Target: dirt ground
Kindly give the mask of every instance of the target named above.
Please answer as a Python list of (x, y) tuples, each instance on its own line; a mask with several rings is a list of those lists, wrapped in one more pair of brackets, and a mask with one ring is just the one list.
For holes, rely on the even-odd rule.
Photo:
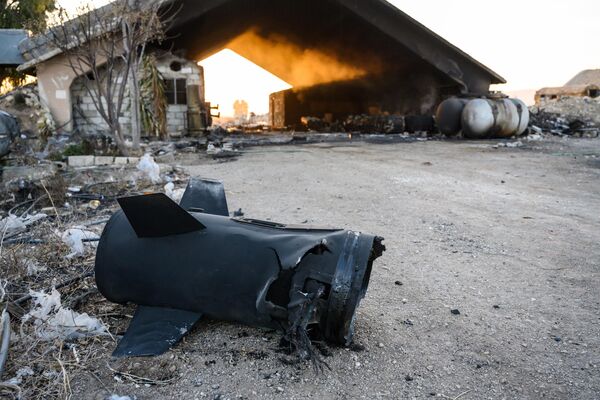
[(317, 377), (309, 364), (288, 365), (278, 351), (280, 333), (217, 321), (201, 321), (192, 333), (165, 356), (151, 359), (106, 360), (110, 368), (161, 381), (164, 385), (147, 386), (134, 378), (118, 377), (102, 362), (71, 380), (74, 399), (103, 399), (110, 393), (140, 399), (263, 398), (267, 399), (350, 398), (548, 399), (600, 399), (600, 139), (555, 140), (528, 142), (521, 148), (493, 148), (497, 142), (440, 141), (392, 144), (343, 144), (253, 148), (236, 161), (187, 166), (189, 174), (224, 180), (231, 211), (241, 207), (248, 217), (291, 223), (302, 223), (349, 228), (383, 236), (388, 250), (375, 264), (368, 293), (358, 312), (354, 348), (330, 348), (326, 361), (332, 369)]

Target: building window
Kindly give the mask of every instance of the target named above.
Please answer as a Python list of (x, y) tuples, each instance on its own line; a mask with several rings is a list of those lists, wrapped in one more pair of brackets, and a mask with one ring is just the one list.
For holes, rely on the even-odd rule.
[(166, 94), (168, 104), (173, 105), (187, 105), (186, 79), (165, 79), (165, 96)]

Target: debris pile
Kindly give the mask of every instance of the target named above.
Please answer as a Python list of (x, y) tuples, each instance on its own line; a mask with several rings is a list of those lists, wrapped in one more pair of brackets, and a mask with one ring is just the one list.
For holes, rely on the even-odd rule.
[(47, 137), (57, 130), (50, 111), (40, 100), (37, 85), (31, 84), (17, 89), (7, 94), (0, 97), (0, 109), (16, 117), (19, 122), (21, 129), (21, 133), (29, 138), (40, 138)]
[[(96, 368), (100, 361), (114, 346), (114, 338), (122, 333), (129, 322), (130, 308), (105, 302), (98, 292), (94, 280), (93, 266), (96, 247), (105, 224), (118, 207), (116, 199), (124, 195), (163, 191), (165, 185), (174, 196), (181, 192), (187, 177), (179, 168), (157, 164), (152, 156), (146, 156), (139, 171), (136, 164), (75, 167), (58, 163), (33, 161), (22, 157), (14, 160), (23, 165), (6, 167), (3, 172), (0, 195), (0, 294), (0, 398), (22, 398), (33, 399), (68, 398), (70, 391), (68, 381), (89, 368)], [(11, 337), (5, 343), (2, 337)]]
[(600, 127), (600, 97), (593, 98), (589, 97), (563, 97), (559, 99), (544, 102), (540, 105), (532, 108), (533, 113), (539, 112), (559, 115), (570, 121), (577, 120), (588, 121)]
[(382, 114), (374, 115), (359, 114), (357, 115), (350, 115), (341, 121), (335, 120), (329, 116), (324, 118), (310, 116), (301, 118), (301, 123), (296, 129), (303, 131), (324, 133), (331, 132), (338, 132), (368, 134), (411, 134), (424, 132), (427, 133), (432, 133), (436, 132), (435, 122), (433, 118), (429, 116), (407, 116)]
[(391, 115), (389, 116), (380, 115), (375, 116), (363, 115), (353, 115), (355, 116), (350, 116), (343, 122), (343, 128), (345, 132), (377, 133), (393, 134), (394, 133), (405, 133), (405, 121), (404, 117)]
[(549, 112), (539, 109), (534, 108), (531, 113), (530, 128), (530, 133), (535, 134), (549, 133), (553, 135), (594, 138), (599, 137), (600, 133), (600, 125), (590, 118), (584, 117), (580, 117), (574, 114), (564, 114)]
[(539, 105), (530, 108), (531, 117), (530, 126), (532, 133), (537, 134), (544, 132), (550, 133), (554, 135), (593, 138), (600, 136), (600, 98), (582, 97), (562, 97), (558, 99), (545, 101)]

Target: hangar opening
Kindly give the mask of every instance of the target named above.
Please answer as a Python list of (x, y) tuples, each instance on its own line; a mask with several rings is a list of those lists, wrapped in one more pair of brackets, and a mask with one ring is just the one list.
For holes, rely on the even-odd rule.
[[(330, 120), (342, 120), (351, 115), (380, 115), (431, 116), (439, 103), (450, 95), (486, 95), (491, 84), (504, 83), (504, 79), (384, 0), (356, 1), (352, 0), (286, 1), (262, 0), (210, 0), (199, 2), (179, 0), (175, 3), (179, 10), (170, 28), (172, 39), (164, 45), (189, 59), (205, 60), (224, 50), (233, 52), (273, 75), (291, 87), (269, 93), (269, 123), (274, 129), (297, 128), (308, 117)], [(207, 87), (211, 78), (207, 75)]]
[(226, 48), (197, 63), (204, 69), (205, 89), (205, 97), (215, 108), (213, 123), (217, 125), (246, 126), (268, 125), (269, 107), (269, 97), (271, 93), (291, 88), (290, 84), (241, 56), (230, 49)]

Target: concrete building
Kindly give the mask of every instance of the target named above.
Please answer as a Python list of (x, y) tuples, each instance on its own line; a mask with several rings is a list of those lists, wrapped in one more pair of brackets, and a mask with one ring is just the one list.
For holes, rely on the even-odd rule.
[(249, 107), (248, 103), (244, 100), (236, 100), (233, 105), (234, 113), (234, 119), (238, 120), (243, 122), (247, 120), (249, 115)]
[(543, 105), (547, 102), (557, 101), (563, 98), (572, 97), (583, 97), (596, 98), (600, 97), (600, 69), (596, 69), (594, 70), (585, 70), (580, 72), (562, 87), (551, 87), (543, 88), (536, 92), (535, 98), (535, 102), (537, 106)]
[[(192, 61), (187, 60), (169, 53), (165, 53), (157, 57), (157, 68), (165, 81), (167, 108), (167, 133), (171, 136), (180, 136), (190, 133), (199, 133), (204, 127), (189, 121), (195, 113), (200, 115), (203, 111), (197, 105), (195, 110), (191, 101), (192, 95), (188, 96), (188, 92), (197, 92), (197, 102), (204, 103), (204, 81), (202, 68)], [(108, 128), (95, 106), (93, 100), (82, 82), (82, 77), (76, 77), (71, 84), (69, 94), (72, 105), (72, 111), (73, 129), (84, 134), (96, 134), (105, 132)], [(121, 123), (125, 132), (131, 128), (131, 110), (127, 106), (121, 117)], [(129, 104), (129, 92), (126, 91), (126, 103)]]

